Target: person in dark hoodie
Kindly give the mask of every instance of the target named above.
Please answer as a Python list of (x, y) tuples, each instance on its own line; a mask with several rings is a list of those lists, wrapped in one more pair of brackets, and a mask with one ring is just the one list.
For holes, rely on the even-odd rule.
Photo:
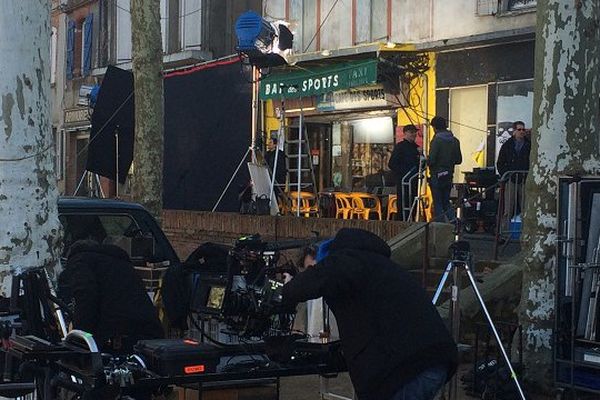
[(359, 400), (431, 400), (455, 372), (457, 360), (457, 348), (436, 309), (421, 286), (401, 267), (390, 260), (391, 250), (381, 238), (369, 232), (359, 229), (344, 228), (339, 231), (333, 240), (321, 245), (317, 257), (318, 261), (316, 265), (298, 274), (283, 287), (283, 302), (289, 305), (323, 296), (337, 320), (343, 352), (355, 390)]
[(431, 126), (434, 128), (435, 134), (431, 142), (428, 162), (430, 173), (430, 179), (429, 183), (433, 199), (433, 203), (434, 211), (433, 216), (435, 220), (443, 222), (446, 218), (451, 221), (455, 218), (454, 211), (450, 204), (450, 195), (453, 179), (453, 174), (455, 166), (462, 163), (462, 157), (459, 140), (448, 129), (447, 122), (443, 117), (435, 116), (431, 122)]
[(156, 310), (147, 294), (140, 278), (136, 273), (127, 253), (122, 249), (114, 245), (101, 244), (93, 240), (79, 240), (72, 244), (68, 252), (66, 267), (59, 276), (59, 295), (68, 302), (70, 299), (74, 304), (74, 311), (72, 317), (73, 328), (91, 333), (102, 351), (114, 353), (129, 353), (138, 340), (160, 338), (165, 336)]

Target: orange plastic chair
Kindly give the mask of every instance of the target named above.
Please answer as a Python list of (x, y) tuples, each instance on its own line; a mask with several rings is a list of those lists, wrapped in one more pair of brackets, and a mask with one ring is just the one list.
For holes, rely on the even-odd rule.
[(336, 213), (335, 218), (347, 219), (351, 218), (353, 209), (352, 204), (352, 200), (351, 196), (345, 193), (337, 192), (334, 193), (336, 206)]
[(288, 195), (291, 203), (290, 210), (291, 215), (297, 215), (299, 209), (300, 214), (306, 217), (313, 215), (318, 217), (319, 212), (319, 208), (316, 196), (313, 193), (301, 191), (300, 194), (300, 203), (298, 206), (298, 192), (289, 192)]
[(388, 197), (387, 216), (387, 220), (392, 220), (394, 215), (398, 213), (397, 204), (397, 195), (390, 194)]
[(380, 221), (382, 217), (381, 203), (378, 197), (374, 195), (368, 193), (356, 192), (351, 192), (350, 195), (352, 199), (352, 205), (353, 209), (352, 214), (352, 218), (356, 216), (362, 219), (369, 220), (371, 214), (375, 213)]

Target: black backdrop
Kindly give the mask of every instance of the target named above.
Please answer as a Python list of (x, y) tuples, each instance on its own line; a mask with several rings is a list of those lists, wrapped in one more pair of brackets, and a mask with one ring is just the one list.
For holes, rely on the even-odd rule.
[[(163, 206), (166, 209), (211, 210), (221, 194), (249, 146), (251, 141), (251, 84), (246, 81), (240, 70), (240, 62), (228, 63), (212, 63), (201, 69), (186, 73), (176, 73), (166, 77), (164, 82), (165, 98), (165, 127), (163, 197)], [(216, 211), (239, 211), (238, 194), (239, 188), (249, 180), (248, 169), (244, 163)]]

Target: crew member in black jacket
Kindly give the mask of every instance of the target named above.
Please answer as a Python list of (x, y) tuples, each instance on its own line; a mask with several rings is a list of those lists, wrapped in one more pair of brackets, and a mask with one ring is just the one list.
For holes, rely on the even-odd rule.
[(524, 185), (527, 174), (522, 171), (529, 171), (531, 145), (530, 140), (526, 137), (528, 132), (523, 121), (515, 121), (513, 124), (513, 130), (512, 135), (502, 146), (498, 155), (497, 166), (498, 172), (502, 178), (506, 172), (513, 171), (519, 171), (506, 176), (507, 180), (504, 187), (504, 215), (506, 221), (515, 215), (520, 214), (524, 195)]
[(356, 393), (360, 400), (377, 400), (432, 399), (447, 380), (454, 374), (457, 361), (457, 351), (456, 346), (431, 301), (417, 282), (401, 267), (390, 260), (391, 249), (381, 238), (364, 230), (343, 228), (329, 244), (328, 254), (313, 267), (299, 274), (283, 287), (283, 299), (286, 304), (292, 304), (323, 296), (333, 312), (338, 323), (343, 352)]
[(410, 196), (408, 190), (403, 191), (402, 184), (402, 179), (410, 172), (411, 174), (418, 172), (420, 156), (420, 152), (418, 146), (415, 141), (417, 134), (417, 128), (413, 124), (404, 126), (403, 131), (404, 135), (404, 139), (396, 144), (389, 161), (388, 166), (395, 176), (397, 188), (397, 205), (398, 211), (396, 219), (403, 220), (407, 219), (408, 215), (404, 215), (403, 211), (403, 207), (410, 207), (415, 196), (418, 196), (418, 179), (414, 179), (411, 183), (411, 190), (412, 192)]
[(92, 333), (102, 351), (115, 352), (129, 352), (138, 340), (145, 339), (162, 338), (164, 335), (157, 312), (144, 288), (141, 280), (135, 271), (127, 253), (119, 247), (112, 245), (102, 245), (92, 240), (80, 240), (71, 245), (66, 266), (59, 278), (59, 293), (65, 300), (74, 302), (74, 313), (72, 317), (73, 328)]

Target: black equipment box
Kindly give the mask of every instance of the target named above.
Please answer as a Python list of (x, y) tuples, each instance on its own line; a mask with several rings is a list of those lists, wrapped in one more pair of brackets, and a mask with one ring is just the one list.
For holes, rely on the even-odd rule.
[(147, 368), (156, 373), (163, 376), (185, 376), (216, 372), (216, 368), (220, 360), (220, 353), (218, 348), (213, 345), (202, 343), (192, 339), (158, 339), (154, 340), (144, 340), (140, 341), (135, 345), (134, 349), (147, 362)]
[(494, 168), (493, 167), (489, 168), (474, 168), (472, 172), (464, 172), (465, 178), (465, 182), (471, 187), (482, 188), (486, 188), (494, 185), (498, 182), (499, 178), (496, 173)]

